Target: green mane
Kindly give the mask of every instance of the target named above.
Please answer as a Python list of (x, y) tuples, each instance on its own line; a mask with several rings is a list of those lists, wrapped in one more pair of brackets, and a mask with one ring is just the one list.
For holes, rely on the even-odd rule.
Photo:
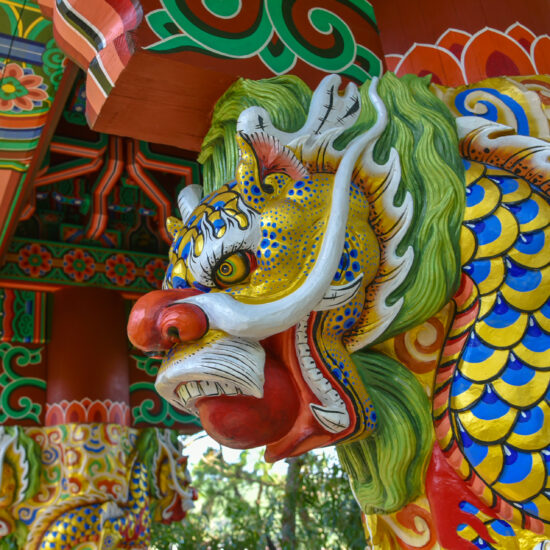
[(368, 514), (377, 513), (390, 513), (400, 509), (422, 493), (426, 468), (433, 444), (433, 434), (430, 403), (422, 387), (411, 372), (395, 360), (377, 352), (359, 351), (351, 356), (372, 399), (377, 415), (378, 426), (376, 432), (371, 436), (355, 442), (336, 445), (340, 461), (349, 478), (352, 489), (363, 511)]

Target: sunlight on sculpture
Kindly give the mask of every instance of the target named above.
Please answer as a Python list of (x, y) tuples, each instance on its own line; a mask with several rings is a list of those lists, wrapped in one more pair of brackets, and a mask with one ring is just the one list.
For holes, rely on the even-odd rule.
[(136, 303), (129, 321), (129, 335), (135, 347), (164, 356), (155, 386), (172, 405), (199, 416), (204, 429), (217, 441), (234, 448), (266, 447), (266, 460), (274, 461), (334, 443), (365, 517), (366, 530), (373, 548), (472, 548), (542, 548), (550, 530), (550, 506), (545, 465), (550, 455), (550, 414), (547, 403), (550, 336), (549, 275), (549, 127), (541, 90), (550, 83), (547, 77), (493, 79), (451, 90), (411, 75), (399, 79), (389, 72), (380, 79), (340, 91), (340, 76), (326, 76), (313, 94), (297, 77), (281, 77), (261, 82), (239, 81), (219, 100), (201, 155), (205, 165), (205, 187), (211, 193), (201, 200), (200, 188), (184, 188), (179, 199), (181, 219), (169, 218), (166, 225), (174, 238), (163, 290), (151, 292)]

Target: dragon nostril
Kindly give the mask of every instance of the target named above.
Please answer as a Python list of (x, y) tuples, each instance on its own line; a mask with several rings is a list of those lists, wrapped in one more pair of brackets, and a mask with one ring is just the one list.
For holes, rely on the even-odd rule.
[(186, 289), (182, 290), (165, 290), (153, 291), (140, 298), (133, 308), (128, 323), (128, 336), (133, 345), (142, 351), (151, 352), (156, 355), (168, 350), (175, 344), (197, 340), (206, 334), (209, 324), (205, 312), (197, 306), (184, 302), (185, 299), (201, 293), (197, 291)]
[(169, 338), (177, 342), (180, 341), (180, 332), (178, 328), (174, 326), (171, 326), (167, 328), (167, 334)]

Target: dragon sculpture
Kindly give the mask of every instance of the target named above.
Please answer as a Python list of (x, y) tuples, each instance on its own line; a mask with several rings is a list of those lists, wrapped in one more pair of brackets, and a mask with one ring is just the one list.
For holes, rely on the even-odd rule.
[(314, 93), (295, 76), (257, 82), (240, 80), (220, 99), (202, 149), (207, 196), (196, 186), (185, 187), (178, 198), (182, 219), (168, 218), (167, 225), (173, 239), (163, 290), (151, 292), (136, 303), (129, 321), (129, 338), (140, 350), (164, 356), (156, 382), (159, 393), (177, 407), (200, 416), (203, 427), (219, 442), (238, 449), (266, 445), (266, 460), (274, 461), (334, 443), (363, 513), (372, 548), (468, 549), (473, 548), (524, 549), (543, 548), (550, 532), (550, 418), (548, 384), (550, 378), (549, 223), (550, 154), (548, 113), (550, 78), (542, 76), (492, 79), (453, 90), (429, 84), (429, 79), (410, 76), (399, 79), (390, 73), (359, 88), (350, 83), (340, 91), (340, 76), (328, 75)]
[[(0, 496), (0, 549), (48, 550), (91, 549), (105, 550), (147, 547), (150, 540), (151, 520), (166, 523), (182, 520), (196, 498), (196, 492), (191, 486), (185, 458), (181, 454), (176, 432), (168, 429), (146, 428), (142, 431), (113, 424), (72, 424), (45, 428), (0, 427), (0, 483), (3, 490)], [(54, 459), (63, 456), (61, 465)]]

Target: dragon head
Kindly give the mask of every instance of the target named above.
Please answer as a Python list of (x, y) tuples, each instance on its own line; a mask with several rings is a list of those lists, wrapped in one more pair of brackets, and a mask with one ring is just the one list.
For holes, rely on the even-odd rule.
[(404, 186), (399, 154), (390, 142), (381, 155), (376, 148), (394, 129), (375, 82), (361, 90), (351, 83), (340, 93), (340, 77), (332, 75), (325, 78), (312, 96), (307, 116), (298, 130), (289, 133), (276, 127), (269, 112), (259, 104), (242, 111), (235, 126), (239, 160), (232, 180), (201, 200), (199, 187), (186, 187), (178, 197), (182, 219), (169, 218), (168, 229), (174, 238), (163, 290), (148, 293), (137, 302), (129, 320), (129, 336), (134, 345), (150, 353), (164, 354), (156, 385), (160, 394), (175, 406), (200, 416), (203, 427), (216, 439), (229, 447), (244, 448), (266, 445), (266, 459), (272, 461), (330, 444), (366, 438), (378, 426), (377, 411), (364, 376), (352, 354), (400, 330), (399, 323), (421, 321), (444, 304), (450, 289), (440, 292), (421, 313), (409, 310), (407, 322), (400, 315), (417, 288), (410, 278), (422, 271), (415, 256), (419, 225), (414, 221), (417, 197)]

